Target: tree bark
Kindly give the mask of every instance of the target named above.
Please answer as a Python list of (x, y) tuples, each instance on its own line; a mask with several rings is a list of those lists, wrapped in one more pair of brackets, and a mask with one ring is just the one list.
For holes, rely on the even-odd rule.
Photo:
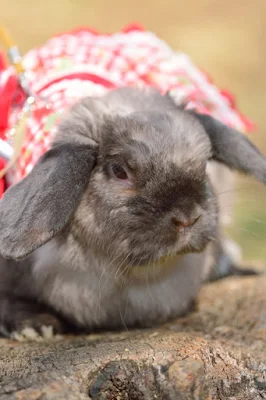
[(142, 330), (75, 337), (71, 336), (39, 342), (19, 342), (0, 339), (0, 400), (88, 400), (146, 400), (159, 399), (163, 400), (204, 399), (231, 399), (256, 400), (266, 399), (266, 277), (261, 276), (253, 278), (232, 278), (207, 285), (200, 292), (195, 311), (185, 317), (151, 330)]

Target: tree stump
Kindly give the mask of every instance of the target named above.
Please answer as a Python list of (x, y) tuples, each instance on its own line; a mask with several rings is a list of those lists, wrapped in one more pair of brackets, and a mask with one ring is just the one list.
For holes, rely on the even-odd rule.
[(20, 342), (0, 339), (0, 400), (7, 400), (146, 400), (227, 399), (259, 400), (266, 399), (266, 277), (260, 276), (252, 278), (230, 278), (204, 286), (199, 294), (195, 311), (185, 317), (153, 329), (85, 336), (66, 336), (62, 338), (38, 342)]

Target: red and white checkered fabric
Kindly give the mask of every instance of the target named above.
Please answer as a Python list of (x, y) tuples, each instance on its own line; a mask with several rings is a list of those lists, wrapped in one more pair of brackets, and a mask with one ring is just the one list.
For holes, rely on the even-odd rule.
[[(157, 87), (163, 94), (170, 91), (177, 103), (185, 102), (188, 108), (194, 108), (203, 113), (208, 113), (225, 123), (242, 131), (248, 131), (251, 126), (248, 120), (238, 112), (230, 95), (218, 89), (206, 74), (193, 65), (188, 56), (182, 53), (176, 53), (152, 33), (136, 26), (132, 26), (114, 34), (101, 34), (88, 29), (81, 29), (53, 37), (46, 44), (39, 48), (31, 50), (24, 58), (23, 63), (28, 72), (29, 82), (32, 90), (43, 97), (46, 101), (38, 100), (26, 122), (26, 137), (19, 159), (8, 175), (9, 184), (17, 182), (29, 173), (41, 155), (48, 149), (61, 115), (69, 106), (84, 96), (100, 96), (112, 88), (131, 85), (139, 87), (150, 85)], [(21, 107), (13, 107), (10, 114), (9, 121), (10, 126), (16, 124)], [(8, 141), (8, 130), (6, 136)]]

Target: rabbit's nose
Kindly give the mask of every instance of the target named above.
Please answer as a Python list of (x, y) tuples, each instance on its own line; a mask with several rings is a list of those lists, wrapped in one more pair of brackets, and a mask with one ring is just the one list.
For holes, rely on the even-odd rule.
[(176, 229), (181, 230), (179, 229), (187, 228), (192, 226), (200, 219), (201, 215), (199, 213), (199, 215), (188, 218), (182, 217), (172, 217), (172, 221), (176, 228)]

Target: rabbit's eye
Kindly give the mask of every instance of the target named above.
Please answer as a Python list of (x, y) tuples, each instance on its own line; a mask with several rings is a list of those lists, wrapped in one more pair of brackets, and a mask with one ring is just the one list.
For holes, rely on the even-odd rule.
[(121, 166), (117, 164), (115, 164), (111, 166), (112, 172), (117, 179), (124, 180), (128, 179), (128, 175), (125, 169)]

